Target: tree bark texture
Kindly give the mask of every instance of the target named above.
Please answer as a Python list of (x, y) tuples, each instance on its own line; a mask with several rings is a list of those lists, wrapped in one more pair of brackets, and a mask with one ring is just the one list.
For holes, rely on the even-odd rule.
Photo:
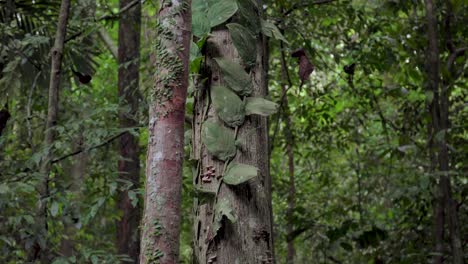
[(447, 221), (451, 237), (452, 263), (459, 264), (463, 264), (463, 254), (458, 232), (458, 221), (456, 209), (452, 196), (451, 185), (451, 181), (449, 171), (449, 155), (447, 143), (449, 124), (449, 97), (448, 90), (445, 86), (441, 85), (440, 72), (440, 56), (438, 44), (439, 40), (438, 35), (438, 23), (435, 11), (436, 9), (433, 0), (426, 0), (427, 33), (429, 42), (427, 59), (428, 81), (428, 90), (433, 93), (433, 100), (429, 105), (428, 110), (431, 116), (431, 122), (429, 128), (429, 142), (428, 146), (430, 154), (432, 172), (439, 175), (437, 189), (435, 195), (434, 218), (434, 227), (435, 255), (433, 259), (434, 264), (444, 263), (445, 225)]
[[(141, 4), (139, 3), (120, 15), (119, 24), (119, 33), (118, 56), (119, 69), (118, 74), (118, 93), (121, 104), (119, 116), (120, 122), (120, 128), (125, 129), (134, 128), (138, 126), (137, 116), (140, 96), (139, 91), (140, 28), (141, 22)], [(140, 168), (138, 137), (128, 132), (120, 136), (119, 145), (120, 160), (118, 162), (118, 174), (120, 179), (131, 184), (128, 190), (123, 190), (118, 193), (118, 208), (122, 213), (122, 217), (117, 222), (117, 252), (120, 254), (126, 254), (137, 264), (139, 260), (140, 245), (139, 226), (141, 218), (141, 212), (138, 205), (133, 206), (128, 193), (130, 191), (135, 191), (139, 188)], [(120, 7), (121, 9), (130, 4), (134, 0), (120, 0)]]
[[(271, 203), (271, 181), (269, 171), (267, 118), (255, 115), (247, 116), (243, 125), (238, 128), (237, 142), (239, 146), (233, 162), (237, 162), (252, 165), (258, 168), (258, 176), (240, 185), (232, 186), (220, 183), (224, 169), (224, 163), (209, 154), (206, 146), (202, 143), (201, 134), (203, 123), (207, 121), (214, 122), (223, 127), (223, 123), (219, 118), (211, 102), (209, 89), (214, 85), (224, 85), (223, 74), (213, 58), (220, 57), (233, 61), (239, 61), (240, 57), (227, 28), (223, 24), (213, 29), (206, 45), (206, 70), (202, 79), (207, 78), (206, 84), (201, 84), (196, 88), (195, 99), (192, 142), (193, 146), (192, 158), (198, 162), (198, 172), (194, 177), (195, 188), (204, 192), (218, 193), (216, 200), (228, 200), (237, 218), (234, 223), (224, 219), (220, 229), (216, 234), (213, 227), (214, 204), (212, 199), (206, 199), (196, 198), (194, 202), (195, 217), (194, 222), (194, 251), (195, 263), (205, 264), (210, 263), (273, 263), (273, 245)], [(256, 39), (257, 55), (255, 66), (251, 69), (251, 73), (254, 89), (252, 96), (266, 97), (267, 93), (267, 85), (266, 80), (264, 40), (260, 35)], [(201, 178), (206, 172), (212, 175), (210, 182), (205, 181)]]
[(140, 258), (140, 263), (156, 263), (167, 264), (178, 263), (179, 253), (179, 239), (181, 215), (182, 165), (184, 157), (184, 132), (185, 104), (187, 95), (189, 67), (188, 69), (191, 37), (191, 0), (177, 0), (167, 1), (161, 0), (159, 13), (158, 38), (155, 60), (155, 88), (152, 102), (150, 106), (149, 137), (147, 159), (144, 214)]
[[(39, 232), (45, 231), (44, 235), (47, 235), (47, 199), (49, 195), (49, 176), (51, 169), (51, 162), (53, 155), (52, 150), (52, 146), (56, 138), (56, 134), (53, 127), (57, 126), (59, 102), (59, 91), (62, 72), (62, 61), (64, 45), (70, 8), (70, 0), (62, 0), (61, 5), (54, 45), (51, 51), (51, 63), (50, 82), (48, 96), (48, 111), (46, 125), (44, 145), (48, 149), (42, 162), (40, 171), (42, 175), (43, 179), (38, 188), (38, 192), (40, 196), (37, 221), (39, 226)], [(47, 251), (47, 242), (41, 245), (37, 242), (31, 252), (32, 259), (38, 259), (45, 260)]]

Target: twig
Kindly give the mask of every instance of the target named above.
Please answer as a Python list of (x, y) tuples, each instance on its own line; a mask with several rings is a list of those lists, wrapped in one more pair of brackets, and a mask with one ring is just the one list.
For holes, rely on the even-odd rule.
[(124, 135), (126, 133), (128, 133), (128, 131), (125, 131), (111, 137), (103, 142), (100, 143), (96, 145), (86, 148), (82, 148), (58, 158), (51, 161), (51, 164), (53, 164), (61, 161), (68, 158), (79, 154), (83, 152), (92, 150), (106, 145), (110, 143)]

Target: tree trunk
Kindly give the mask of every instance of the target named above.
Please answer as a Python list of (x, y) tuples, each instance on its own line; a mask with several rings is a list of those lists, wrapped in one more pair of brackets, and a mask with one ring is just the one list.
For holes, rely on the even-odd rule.
[(428, 39), (429, 41), (427, 65), (428, 69), (428, 90), (433, 93), (433, 99), (429, 106), (429, 110), (431, 117), (431, 123), (429, 129), (429, 149), (433, 172), (439, 175), (438, 184), (435, 196), (434, 223), (435, 255), (433, 261), (435, 264), (443, 263), (444, 257), (445, 221), (447, 217), (452, 243), (452, 262), (456, 264), (463, 264), (463, 254), (458, 232), (458, 222), (456, 210), (452, 196), (449, 169), (449, 155), (447, 143), (449, 124), (449, 97), (447, 87), (441, 85), (440, 76), (440, 63), (437, 31), (438, 27), (434, 4), (432, 0), (426, 0), (426, 11), (428, 30)]
[(284, 134), (286, 141), (286, 149), (288, 160), (289, 188), (288, 195), (287, 224), (286, 230), (287, 234), (286, 240), (287, 242), (287, 249), (286, 264), (294, 264), (295, 250), (294, 241), (295, 237), (292, 236), (294, 232), (294, 215), (296, 200), (295, 175), (294, 156), (294, 139), (292, 131), (293, 126), (289, 109), (289, 105), (287, 95), (287, 89), (286, 85), (292, 86), (289, 76), (285, 55), (283, 42), (280, 43), (281, 49), (282, 89), (282, 97), (284, 98), (282, 103), (283, 109), (283, 117), (286, 123), (284, 130)]
[(158, 40), (156, 48), (155, 69), (156, 75), (152, 101), (150, 105), (149, 138), (147, 157), (145, 196), (145, 202), (140, 259), (141, 263), (156, 263), (166, 264), (178, 263), (179, 251), (179, 239), (181, 215), (182, 165), (184, 157), (184, 127), (185, 107), (188, 85), (188, 68), (191, 37), (191, 0), (161, 0), (159, 13)]
[[(121, 102), (121, 109), (119, 115), (121, 129), (134, 128), (138, 126), (137, 116), (140, 96), (139, 93), (139, 73), (141, 8), (140, 2), (122, 14), (119, 21), (119, 35), (118, 58), (119, 67), (118, 76), (118, 91)], [(138, 137), (127, 132), (120, 138), (119, 145), (120, 160), (118, 162), (118, 175), (121, 180), (132, 183), (128, 190), (118, 192), (118, 207), (122, 212), (122, 217), (117, 223), (117, 252), (120, 254), (126, 254), (137, 263), (139, 259), (140, 244), (139, 235), (139, 226), (141, 218), (141, 212), (138, 205), (134, 207), (128, 193), (130, 191), (136, 192), (139, 187), (140, 167)], [(122, 9), (134, 0), (120, 0), (120, 7)]]
[(47, 149), (46, 156), (45, 156), (41, 165), (41, 172), (43, 179), (38, 188), (38, 192), (40, 196), (38, 214), (38, 218), (37, 219), (40, 233), (44, 233), (46, 243), (45, 241), (41, 246), (38, 241), (35, 243), (34, 248), (31, 252), (30, 256), (35, 260), (40, 258), (42, 262), (46, 261), (47, 249), (47, 201), (49, 194), (49, 176), (51, 169), (51, 162), (53, 155), (52, 150), (52, 146), (55, 140), (56, 135), (54, 128), (57, 124), (58, 117), (59, 95), (59, 91), (62, 69), (62, 62), (64, 43), (65, 39), (70, 8), (70, 0), (62, 0), (55, 39), (55, 43), (51, 51), (51, 67), (49, 91), (47, 119), (44, 144)]
[[(194, 252), (195, 262), (200, 264), (213, 263), (273, 263), (273, 241), (271, 207), (271, 180), (269, 175), (267, 118), (255, 115), (247, 116), (244, 123), (231, 134), (237, 134), (237, 142), (238, 148), (233, 162), (252, 165), (258, 168), (258, 176), (240, 185), (230, 186), (222, 183), (228, 161), (224, 163), (209, 153), (207, 147), (202, 141), (202, 135), (203, 127), (210, 122), (223, 126), (213, 105), (210, 90), (217, 85), (225, 85), (222, 72), (213, 58), (221, 57), (230, 61), (239, 61), (240, 56), (233, 43), (233, 39), (226, 26), (222, 25), (214, 28), (206, 44), (206, 75), (200, 78), (208, 80), (206, 87), (197, 87), (195, 98), (193, 132), (193, 157), (198, 163), (197, 173), (194, 177), (194, 184), (199, 193), (210, 193), (215, 194), (215, 198), (204, 200), (200, 197), (195, 199), (194, 240)], [(256, 63), (250, 70), (253, 86), (253, 92), (251, 96), (262, 97), (266, 96), (267, 92), (265, 61), (264, 39), (260, 35), (255, 39), (257, 52)], [(226, 201), (237, 220), (228, 221), (225, 216), (221, 218), (221, 226), (218, 231), (216, 223), (215, 205), (220, 201)], [(257, 2), (261, 8), (261, 3)]]

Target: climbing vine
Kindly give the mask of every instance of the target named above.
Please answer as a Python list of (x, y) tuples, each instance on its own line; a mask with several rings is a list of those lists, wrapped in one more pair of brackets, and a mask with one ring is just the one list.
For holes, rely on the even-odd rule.
[[(211, 85), (206, 92), (206, 103), (202, 115), (200, 132), (201, 140), (210, 155), (224, 163), (223, 169), (219, 176), (213, 199), (212, 234), (209, 239), (213, 240), (220, 228), (224, 217), (232, 222), (236, 222), (236, 216), (229, 201), (218, 197), (222, 184), (234, 186), (242, 184), (257, 176), (258, 168), (250, 165), (233, 162), (239, 145), (238, 132), (249, 115), (255, 115), (267, 116), (276, 112), (277, 108), (276, 104), (264, 98), (252, 96), (254, 87), (252, 79), (252, 68), (256, 65), (257, 55), (257, 38), (262, 34), (279, 39), (284, 39), (274, 24), (261, 20), (258, 7), (253, 0), (240, 0), (236, 1), (224, 0), (214, 2), (206, 0), (193, 0), (192, 30), (197, 42), (192, 44), (191, 61), (191, 74), (199, 74), (204, 58), (200, 52), (212, 28), (224, 24), (229, 32), (234, 45), (240, 57), (240, 61), (222, 57), (210, 58), (212, 62), (209, 66), (219, 68), (223, 80), (222, 85)], [(211, 165), (203, 174), (201, 160), (197, 160), (196, 177), (201, 180), (196, 187), (199, 191), (203, 192), (203, 184), (212, 182), (211, 177), (215, 177), (215, 171)], [(216, 114), (224, 124), (206, 120), (208, 112), (211, 106), (215, 109)], [(199, 76), (197, 80), (208, 80)], [(201, 149), (197, 158), (201, 158)], [(196, 92), (202, 92), (198, 88)]]

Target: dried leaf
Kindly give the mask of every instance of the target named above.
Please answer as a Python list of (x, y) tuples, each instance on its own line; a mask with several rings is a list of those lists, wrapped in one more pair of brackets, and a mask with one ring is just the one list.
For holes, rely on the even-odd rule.
[(303, 49), (299, 49), (292, 54), (292, 57), (297, 57), (299, 61), (299, 76), (301, 81), (304, 82), (309, 79), (310, 75), (314, 70), (314, 66), (313, 65), (308, 58), (304, 50)]
[(255, 36), (251, 33), (249, 29), (246, 28), (239, 24), (233, 23), (225, 25), (228, 27), (231, 37), (236, 48), (245, 65), (250, 67), (256, 64), (257, 51), (256, 40)]
[(215, 59), (221, 70), (223, 74), (223, 78), (226, 84), (234, 91), (241, 96), (248, 96), (252, 93), (253, 89), (252, 81), (250, 76), (248, 75), (240, 64), (231, 61), (223, 58), (215, 58)]
[(220, 160), (225, 161), (232, 158), (236, 155), (236, 149), (234, 136), (232, 132), (226, 128), (212, 122), (207, 121), (203, 123), (202, 136), (202, 141), (205, 145), (209, 153)]
[(239, 126), (244, 123), (245, 115), (245, 106), (241, 99), (231, 90), (223, 86), (211, 86), (211, 97), (216, 111), (218, 115), (228, 126), (233, 127)]
[(250, 97), (246, 99), (246, 105), (245, 107), (246, 115), (250, 115), (255, 114), (263, 116), (268, 116), (277, 112), (278, 106), (276, 103), (270, 101), (260, 97)]
[(257, 176), (259, 170), (255, 167), (250, 165), (244, 164), (235, 163), (231, 163), (228, 167), (226, 171), (226, 173), (223, 178), (223, 182), (230, 185), (238, 185), (244, 183), (253, 178)]

